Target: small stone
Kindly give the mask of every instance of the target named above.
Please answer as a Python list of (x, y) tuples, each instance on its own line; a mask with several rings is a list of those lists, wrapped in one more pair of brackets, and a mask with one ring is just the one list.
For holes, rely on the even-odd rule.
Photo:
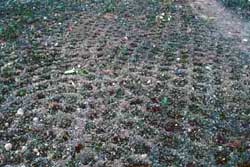
[(142, 159), (146, 159), (147, 158), (147, 154), (142, 154), (141, 157)]
[(38, 122), (40, 120), (36, 117), (34, 117), (33, 120), (33, 122)]
[(179, 69), (176, 69), (175, 73), (176, 75), (182, 77), (180, 76), (184, 76), (184, 74), (183, 70), (182, 70), (178, 68)]
[(21, 152), (25, 152), (27, 150), (27, 146), (22, 146), (21, 148)]
[(38, 149), (36, 147), (35, 149), (34, 147), (33, 152), (35, 152), (38, 157), (40, 154)]
[(169, 16), (168, 19), (168, 21), (171, 21), (172, 16)]
[(241, 40), (244, 42), (248, 42), (248, 39), (245, 38)]
[(222, 146), (218, 146), (218, 150), (221, 151), (223, 150), (223, 147)]
[(206, 66), (205, 69), (210, 71), (211, 69), (211, 67), (210, 66)]
[(10, 151), (12, 148), (13, 147), (11, 143), (6, 143), (5, 146), (4, 146), (6, 151)]
[(178, 62), (181, 60), (179, 57), (175, 60)]
[(21, 116), (25, 115), (24, 114), (24, 112), (22, 108), (19, 108), (17, 111), (16, 115)]

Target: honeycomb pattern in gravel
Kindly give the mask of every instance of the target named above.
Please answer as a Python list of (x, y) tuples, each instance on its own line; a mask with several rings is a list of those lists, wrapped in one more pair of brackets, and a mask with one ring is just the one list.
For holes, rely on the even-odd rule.
[[(42, 61), (36, 62), (29, 60), (15, 81), (16, 86), (13, 92), (13, 96), (9, 96), (2, 104), (1, 110), (8, 111), (1, 113), (1, 123), (0, 142), (8, 141), (15, 144), (13, 150), (20, 150), (12, 153), (0, 152), (1, 157), (0, 162), (4, 164), (25, 163), (53, 166), (72, 164), (76, 166), (84, 165), (101, 166), (166, 166), (175, 164), (190, 165), (217, 165), (243, 163), (249, 156), (249, 109), (249, 67), (244, 58), (244, 53), (234, 47), (234, 41), (229, 41), (216, 31), (216, 28), (193, 15), (190, 9), (185, 2), (177, 2), (169, 9), (163, 7), (160, 3), (154, 4), (150, 1), (124, 1), (117, 2), (117, 9), (111, 13), (98, 14), (92, 11), (79, 14), (79, 22), (73, 27), (73, 31), (65, 33), (63, 37), (53, 37), (61, 42), (55, 46), (41, 48)], [(152, 24), (150, 18), (154, 18), (158, 14), (145, 6), (154, 5), (159, 14), (163, 12), (172, 16), (170, 21)], [(24, 115), (20, 117), (16, 116), (14, 111), (23, 107)], [(25, 90), (25, 96), (14, 98), (21, 90)], [(73, 69), (72, 74), (68, 75), (64, 72)], [(23, 145), (28, 146), (27, 150), (22, 151)]]

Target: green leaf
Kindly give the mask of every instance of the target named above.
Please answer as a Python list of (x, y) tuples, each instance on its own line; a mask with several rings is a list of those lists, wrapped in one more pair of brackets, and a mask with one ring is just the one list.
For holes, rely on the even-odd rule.
[(83, 69), (79, 69), (78, 71), (77, 69), (77, 73), (82, 76), (84, 76), (88, 74), (89, 72), (87, 70)]

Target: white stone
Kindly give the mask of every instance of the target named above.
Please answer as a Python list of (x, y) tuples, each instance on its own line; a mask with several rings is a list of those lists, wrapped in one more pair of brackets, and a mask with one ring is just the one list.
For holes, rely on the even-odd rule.
[(24, 112), (22, 108), (19, 108), (17, 111), (16, 115), (21, 116), (25, 115), (24, 114)]
[(211, 67), (210, 66), (206, 66), (205, 69), (207, 70), (211, 70)]
[(38, 122), (39, 120), (39, 118), (35, 117), (33, 119), (34, 122)]
[(223, 147), (222, 146), (218, 146), (218, 150), (221, 151), (223, 150)]
[(39, 150), (36, 148), (35, 149), (34, 147), (33, 152), (35, 152), (38, 157), (40, 154)]
[(172, 17), (173, 16), (169, 16), (168, 19), (168, 21), (170, 21)]
[(9, 123), (5, 123), (5, 127), (8, 127), (9, 125)]
[(37, 148), (34, 148), (33, 151), (37, 153), (38, 152), (39, 152)]
[(241, 40), (244, 42), (248, 42), (248, 39), (245, 38)]
[(27, 146), (22, 146), (21, 148), (21, 152), (25, 152), (27, 150)]
[(147, 158), (147, 154), (142, 154), (141, 157), (143, 159)]
[(13, 147), (11, 143), (6, 143), (5, 146), (4, 146), (6, 151), (10, 151), (12, 148)]

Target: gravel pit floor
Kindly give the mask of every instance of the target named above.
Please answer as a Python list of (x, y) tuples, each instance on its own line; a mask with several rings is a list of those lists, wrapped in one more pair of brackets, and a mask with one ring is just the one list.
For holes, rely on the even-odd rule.
[(18, 38), (15, 44), (1, 42), (1, 65), (0, 86), (2, 94), (0, 98), (1, 103), (0, 114), (0, 166), (73, 166), (120, 167), (204, 166), (250, 166), (250, 81), (249, 50), (245, 43), (249, 43), (246, 37), (239, 41), (240, 36), (226, 36), (216, 16), (221, 13), (210, 16), (205, 15), (207, 11), (200, 7), (198, 11), (193, 3), (200, 4), (206, 9), (206, 5), (203, 0), (191, 1), (177, 1), (169, 5), (154, 0), (121, 0), (107, 5), (101, 1), (86, 1), (81, 3), (82, 11), (71, 12), (66, 15), (67, 20), (63, 22), (64, 30), (57, 26), (56, 22), (49, 22), (44, 29), (51, 28), (49, 33), (34, 34), (33, 42), (38, 46), (34, 48), (20, 42), (26, 39), (24, 34)]

